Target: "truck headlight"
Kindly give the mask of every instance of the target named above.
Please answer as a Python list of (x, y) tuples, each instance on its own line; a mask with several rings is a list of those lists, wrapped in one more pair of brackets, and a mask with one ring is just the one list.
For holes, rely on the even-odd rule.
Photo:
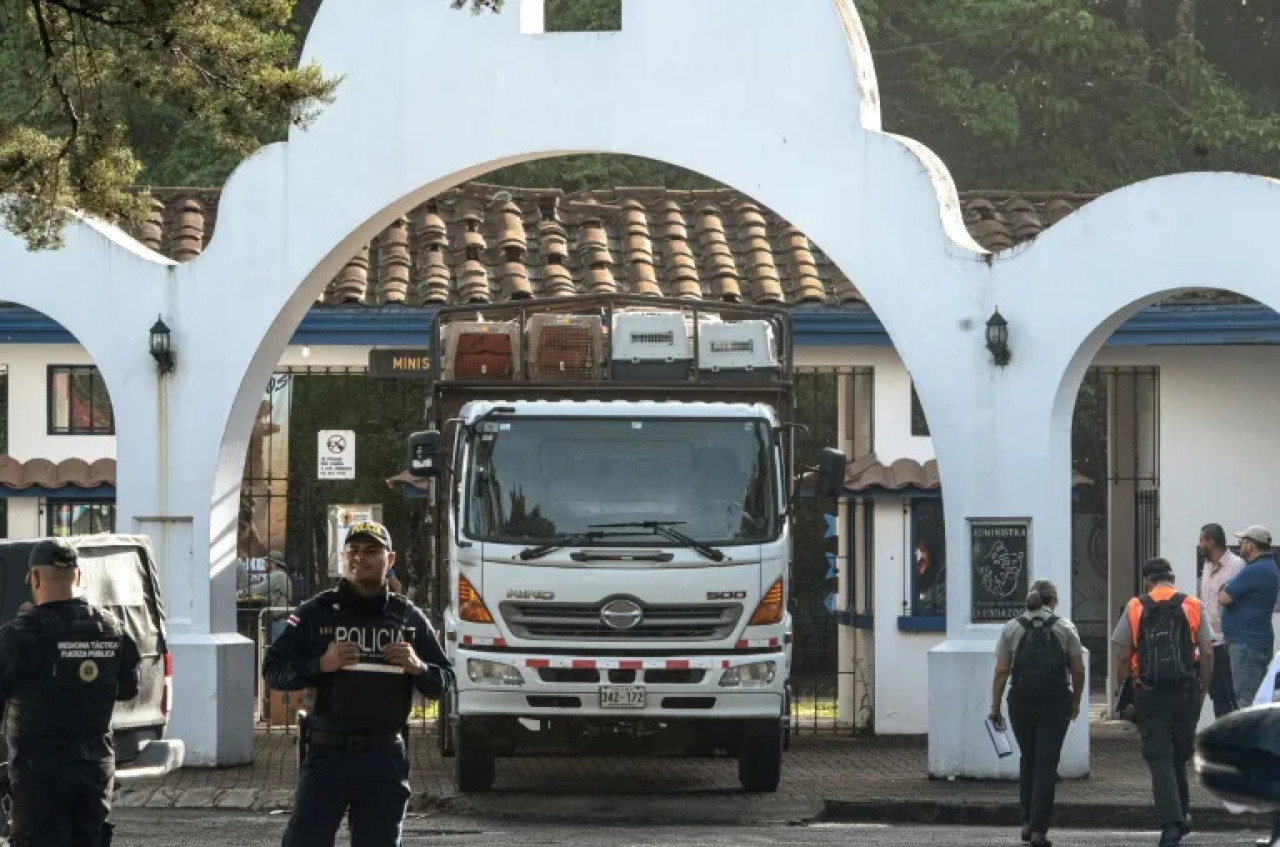
[(746, 664), (727, 669), (723, 673), (720, 680), (720, 687), (766, 687), (774, 681), (776, 674), (775, 661), (765, 661)]
[(467, 670), (470, 680), (477, 685), (520, 687), (524, 685), (524, 679), (519, 669), (514, 665), (486, 660), (470, 658), (467, 662)]

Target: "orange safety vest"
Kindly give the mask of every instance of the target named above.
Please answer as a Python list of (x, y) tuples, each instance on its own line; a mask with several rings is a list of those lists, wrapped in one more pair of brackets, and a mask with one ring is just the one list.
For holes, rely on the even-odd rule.
[[(1197, 636), (1200, 626), (1202, 610), (1201, 602), (1196, 596), (1186, 595), (1182, 604), (1184, 613), (1187, 619), (1192, 643), (1198, 645)], [(1129, 601), (1126, 611), (1130, 625), (1130, 632), (1134, 648), (1136, 648), (1140, 622), (1143, 609), (1140, 599), (1135, 597)], [(1179, 592), (1174, 586), (1158, 585), (1148, 593), (1155, 603), (1167, 600)], [(1138, 657), (1136, 649), (1130, 654), (1131, 676), (1136, 680), (1138, 676)], [(1197, 662), (1199, 657), (1197, 648), (1195, 655)]]

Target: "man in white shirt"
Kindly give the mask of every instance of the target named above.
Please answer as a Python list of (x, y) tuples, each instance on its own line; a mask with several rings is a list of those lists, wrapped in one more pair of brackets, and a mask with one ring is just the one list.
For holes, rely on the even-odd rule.
[(1221, 525), (1212, 522), (1201, 529), (1198, 548), (1206, 560), (1200, 582), (1199, 596), (1211, 629), (1214, 651), (1214, 676), (1208, 693), (1213, 703), (1215, 718), (1237, 709), (1227, 645), (1222, 632), (1220, 594), (1223, 587), (1244, 568), (1245, 562), (1227, 548), (1225, 532)]
[(264, 597), (268, 607), (283, 610), (271, 613), (272, 624), (269, 638), (273, 643), (284, 627), (290, 610), (290, 599), (291, 589), (289, 576), (281, 563), (269, 557), (266, 561), (266, 572), (261, 581), (251, 587), (250, 591), (251, 595)]

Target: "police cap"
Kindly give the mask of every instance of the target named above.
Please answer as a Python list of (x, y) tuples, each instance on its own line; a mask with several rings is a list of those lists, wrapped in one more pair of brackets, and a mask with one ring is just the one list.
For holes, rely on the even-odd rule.
[(372, 521), (361, 521), (352, 525), (349, 529), (345, 542), (349, 543), (359, 537), (373, 540), (389, 551), (393, 551), (392, 540), (389, 532), (383, 524)]
[(67, 569), (78, 567), (78, 552), (68, 542), (62, 539), (46, 539), (38, 542), (32, 549), (29, 560), (29, 568), (45, 566)]

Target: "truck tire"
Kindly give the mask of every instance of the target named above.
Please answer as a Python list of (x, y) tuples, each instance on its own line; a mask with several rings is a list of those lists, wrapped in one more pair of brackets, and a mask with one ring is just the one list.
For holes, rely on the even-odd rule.
[(752, 722), (744, 730), (738, 758), (740, 783), (745, 791), (756, 793), (768, 793), (776, 791), (780, 782), (784, 735), (776, 721)]
[(495, 757), (492, 743), (487, 733), (466, 718), (460, 718), (457, 724), (457, 730), (454, 745), (455, 783), (458, 790), (463, 793), (482, 792), (491, 788), (495, 778)]

